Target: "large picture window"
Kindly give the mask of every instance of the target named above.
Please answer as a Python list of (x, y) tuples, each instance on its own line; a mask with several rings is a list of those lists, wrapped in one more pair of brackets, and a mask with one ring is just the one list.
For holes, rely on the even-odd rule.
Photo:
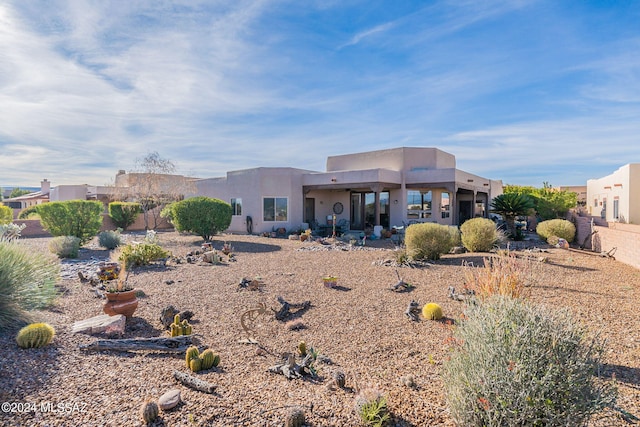
[(242, 199), (240, 198), (232, 198), (230, 203), (232, 207), (232, 215), (234, 216), (238, 216), (242, 215)]
[(432, 205), (432, 191), (407, 190), (407, 219), (422, 219), (431, 217)]
[(285, 197), (264, 197), (263, 200), (263, 221), (267, 222), (280, 221), (288, 221), (288, 199)]

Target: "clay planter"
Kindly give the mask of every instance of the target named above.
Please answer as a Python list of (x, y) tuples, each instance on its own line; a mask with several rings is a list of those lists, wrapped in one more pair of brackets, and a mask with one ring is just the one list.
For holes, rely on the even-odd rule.
[(131, 291), (115, 292), (109, 292), (105, 293), (107, 300), (103, 308), (103, 312), (111, 316), (118, 314), (121, 314), (129, 318), (131, 317), (137, 308), (138, 304), (138, 300), (136, 296), (136, 290), (129, 290)]

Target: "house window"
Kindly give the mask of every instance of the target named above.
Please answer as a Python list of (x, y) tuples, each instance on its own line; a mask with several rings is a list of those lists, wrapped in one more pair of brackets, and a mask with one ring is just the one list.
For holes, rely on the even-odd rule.
[(231, 200), (232, 214), (234, 216), (238, 216), (242, 215), (242, 199), (240, 198), (232, 198)]
[(407, 190), (407, 219), (414, 219), (429, 218), (431, 217), (432, 197), (432, 191)]
[(441, 195), (441, 218), (449, 218), (450, 216), (450, 193), (448, 192), (442, 192)]
[(615, 220), (619, 220), (619, 198), (617, 197), (615, 197), (613, 203), (613, 216)]
[(594, 205), (592, 206), (597, 207), (598, 207), (598, 200), (596, 197), (594, 200)]
[(288, 199), (285, 197), (264, 197), (263, 200), (263, 219), (265, 222), (282, 221), (287, 221), (288, 215)]

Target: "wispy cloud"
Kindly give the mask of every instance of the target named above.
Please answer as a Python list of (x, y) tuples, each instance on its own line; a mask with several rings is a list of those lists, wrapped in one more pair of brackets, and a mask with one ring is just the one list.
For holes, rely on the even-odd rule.
[(360, 43), (363, 39), (385, 32), (394, 27), (394, 22), (386, 22), (388, 23), (381, 24), (369, 29), (359, 32), (352, 37), (349, 41), (339, 46), (339, 50), (340, 49)]

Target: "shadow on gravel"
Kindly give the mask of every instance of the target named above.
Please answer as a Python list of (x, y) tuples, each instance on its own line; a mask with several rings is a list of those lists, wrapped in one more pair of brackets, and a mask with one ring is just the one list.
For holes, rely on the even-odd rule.
[(233, 253), (260, 253), (277, 252), (283, 249), (278, 245), (252, 242), (244, 242), (229, 240), (215, 240), (211, 242), (216, 250), (220, 250), (225, 242), (226, 243), (231, 245), (233, 249)]
[(562, 264), (552, 260), (547, 260), (546, 263), (550, 265), (556, 266), (567, 269), (571, 270), (580, 271), (598, 271), (597, 269), (586, 267), (584, 267), (573, 265)]
[(603, 364), (603, 377), (610, 379), (612, 379), (615, 377), (616, 382), (621, 382), (634, 387), (632, 388), (640, 389), (640, 368), (626, 366), (613, 364)]

